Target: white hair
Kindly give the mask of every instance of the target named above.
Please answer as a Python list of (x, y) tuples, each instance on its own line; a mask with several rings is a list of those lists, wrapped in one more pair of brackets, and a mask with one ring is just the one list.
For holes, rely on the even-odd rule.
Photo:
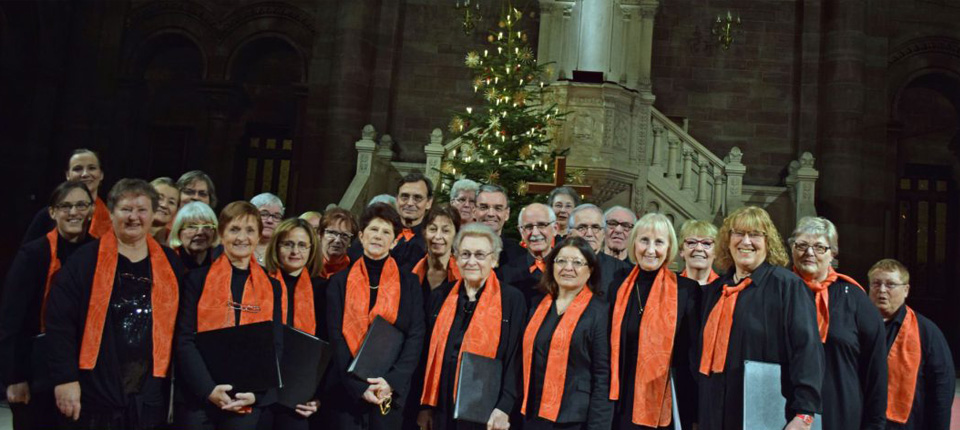
[(272, 205), (280, 207), (281, 214), (285, 213), (285, 208), (281, 199), (277, 196), (271, 193), (262, 193), (255, 196), (249, 202), (259, 209), (265, 206)]
[(393, 195), (387, 194), (381, 194), (374, 197), (369, 201), (368, 206), (372, 205), (376, 203), (384, 203), (389, 205), (392, 207), (396, 208), (397, 204), (397, 200)]
[(583, 211), (591, 210), (595, 211), (602, 216), (604, 215), (603, 211), (597, 206), (593, 204), (588, 203), (584, 203), (574, 208), (570, 215), (568, 219), (568, 226), (571, 230), (575, 228), (575, 219), (577, 214)]
[(202, 222), (212, 224), (215, 236), (211, 246), (216, 246), (219, 244), (218, 225), (218, 219), (215, 213), (206, 203), (199, 201), (194, 201), (185, 205), (178, 210), (172, 225), (168, 240), (170, 248), (176, 248), (183, 245), (179, 237), (179, 233), (187, 222)]
[(603, 219), (605, 224), (610, 214), (611, 214), (615, 211), (620, 210), (625, 211), (631, 215), (631, 223), (636, 223), (637, 217), (633, 211), (625, 207), (617, 205), (610, 208), (603, 213)]
[(533, 205), (541, 205), (547, 209), (548, 214), (550, 222), (556, 222), (556, 215), (552, 208), (544, 204), (538, 203), (533, 203), (526, 206), (521, 209), (517, 218), (517, 223), (520, 227), (523, 223), (523, 216), (526, 209)]
[(472, 191), (476, 195), (480, 187), (478, 183), (472, 180), (468, 179), (460, 179), (453, 183), (450, 193), (450, 200), (456, 199), (461, 192), (466, 191)]

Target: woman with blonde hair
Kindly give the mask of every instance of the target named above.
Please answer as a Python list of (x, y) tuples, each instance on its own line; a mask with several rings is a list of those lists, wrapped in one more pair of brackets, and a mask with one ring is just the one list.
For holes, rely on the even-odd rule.
[(680, 250), (680, 256), (684, 263), (684, 269), (679, 275), (697, 281), (701, 286), (706, 285), (716, 280), (720, 276), (713, 270), (713, 265), (716, 255), (715, 247), (717, 232), (717, 228), (709, 222), (698, 220), (687, 220), (681, 227), (679, 236), (681, 245)]
[(813, 414), (821, 412), (821, 387), (824, 369), (824, 355), (816, 321), (816, 313), (810, 293), (799, 277), (785, 268), (789, 261), (781, 238), (768, 213), (760, 207), (750, 206), (737, 209), (726, 218), (718, 234), (717, 263), (726, 273), (705, 289), (703, 310), (706, 317), (702, 331), (702, 350), (700, 366), (699, 424), (701, 428), (733, 430), (743, 427), (744, 360), (779, 364), (783, 367), (782, 392), (786, 397), (785, 430), (809, 429), (813, 422)]
[(219, 224), (217, 216), (207, 204), (199, 201), (195, 201), (186, 204), (178, 211), (171, 228), (169, 240), (170, 247), (179, 255), (184, 266), (188, 271), (201, 267), (208, 266), (222, 254), (224, 248), (220, 245)]

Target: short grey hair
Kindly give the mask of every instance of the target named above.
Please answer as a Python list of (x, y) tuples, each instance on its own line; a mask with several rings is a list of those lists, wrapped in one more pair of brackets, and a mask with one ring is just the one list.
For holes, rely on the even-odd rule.
[(611, 214), (615, 211), (620, 210), (625, 211), (630, 214), (632, 219), (631, 223), (636, 223), (637, 218), (634, 212), (628, 208), (621, 206), (617, 205), (610, 208), (603, 213), (603, 219), (605, 224), (610, 214)]
[(450, 200), (456, 199), (461, 192), (466, 191), (471, 191), (477, 194), (480, 186), (477, 182), (469, 179), (460, 179), (453, 183), (450, 193)]
[(395, 196), (388, 194), (381, 194), (374, 197), (369, 201), (367, 207), (376, 203), (384, 203), (396, 208), (397, 204), (396, 205), (397, 201)]
[(168, 186), (174, 188), (178, 188), (175, 182), (169, 177), (158, 177), (151, 181), (150, 184), (155, 187), (163, 185)]
[(510, 205), (509, 196), (503, 187), (493, 184), (484, 184), (479, 186), (476, 196), (478, 199), (481, 193), (499, 193), (503, 194), (507, 203), (506, 205), (509, 209)]
[(520, 226), (523, 224), (523, 215), (528, 207), (535, 205), (543, 205), (547, 210), (550, 222), (556, 222), (557, 218), (555, 213), (552, 208), (547, 205), (540, 203), (533, 203), (526, 206), (521, 209), (517, 218), (517, 225)]
[(499, 261), (499, 256), (503, 247), (503, 243), (501, 237), (488, 226), (481, 223), (470, 223), (460, 229), (453, 241), (453, 252), (458, 253), (460, 249), (460, 245), (464, 237), (479, 237), (486, 238), (491, 243), (495, 261)]
[[(570, 215), (568, 219), (568, 228), (572, 229), (575, 228), (575, 219), (577, 214), (584, 211), (593, 210), (602, 216), (604, 215), (602, 209), (597, 206), (593, 204), (588, 203), (584, 203), (574, 208)], [(604, 223), (605, 225), (605, 218)]]
[(179, 209), (173, 222), (169, 236), (169, 246), (174, 249), (183, 245), (178, 235), (186, 223), (190, 222), (199, 222), (208, 223), (214, 225), (214, 239), (210, 246), (213, 247), (219, 245), (218, 223), (218, 219), (215, 213), (206, 203), (199, 201), (194, 201), (185, 205)]
[(204, 172), (200, 170), (194, 170), (183, 174), (177, 181), (176, 187), (181, 191), (194, 182), (198, 180), (205, 182), (208, 188), (209, 199), (211, 207), (216, 207), (218, 201), (217, 199), (216, 188), (212, 179)]
[(834, 224), (826, 218), (820, 217), (807, 216), (800, 219), (790, 238), (788, 239), (788, 243), (792, 246), (798, 236), (805, 234), (823, 236), (826, 238), (832, 253), (835, 257), (839, 253), (838, 242), (838, 233)]
[(285, 212), (285, 208), (281, 199), (277, 196), (271, 193), (262, 193), (255, 196), (249, 202), (254, 205), (258, 209), (264, 206), (270, 205), (274, 205), (280, 207), (281, 215)]
[(548, 197), (548, 202), (551, 207), (555, 200), (558, 195), (566, 195), (572, 198), (575, 207), (581, 205), (581, 200), (580, 196), (573, 188), (566, 186), (562, 186), (556, 188), (551, 191)]

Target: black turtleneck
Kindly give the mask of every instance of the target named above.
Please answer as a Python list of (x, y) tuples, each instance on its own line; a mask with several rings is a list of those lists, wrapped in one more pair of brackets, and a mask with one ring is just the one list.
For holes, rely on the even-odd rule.
[[(365, 255), (363, 257), (365, 266), (367, 270), (369, 282), (371, 287), (380, 285), (380, 278), (386, 258), (378, 260), (374, 260)], [(376, 305), (378, 288), (370, 288), (370, 308), (372, 309)]]

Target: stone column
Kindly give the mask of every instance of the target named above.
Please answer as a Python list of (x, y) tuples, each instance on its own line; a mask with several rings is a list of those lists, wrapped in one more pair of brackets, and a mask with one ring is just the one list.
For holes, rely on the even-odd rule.
[(439, 128), (435, 128), (432, 132), (430, 138), (430, 143), (424, 146), (424, 151), (426, 155), (425, 174), (433, 183), (436, 190), (441, 189), (440, 184), (441, 175), (440, 174), (440, 169), (444, 151), (444, 147), (442, 142), (443, 138), (442, 132)]
[(726, 196), (725, 200), (727, 213), (743, 206), (742, 197), (742, 179), (746, 172), (746, 166), (741, 163), (743, 153), (738, 147), (734, 147), (724, 160), (725, 164), (726, 188)]
[[(613, 0), (587, 0), (579, 3), (579, 38), (577, 51), (578, 55), (577, 70), (594, 71), (606, 73), (610, 70), (610, 52), (612, 33), (613, 11)], [(605, 80), (610, 78), (605, 76)]]
[(641, 15), (642, 19), (641, 30), (641, 37), (638, 44), (639, 54), (639, 67), (636, 86), (641, 92), (651, 92), (651, 71), (654, 19), (658, 5), (657, 1), (645, 2), (641, 3)]
[(693, 151), (689, 148), (683, 148), (683, 161), (681, 175), (681, 190), (690, 192), (692, 189), (692, 167)]
[(814, 163), (814, 157), (808, 152), (804, 152), (801, 156), (799, 160), (792, 161), (789, 166), (789, 173), (785, 181), (790, 191), (794, 205), (795, 213), (795, 222), (804, 217), (817, 215), (814, 198), (815, 198), (815, 185), (816, 181), (819, 176), (819, 172), (813, 167)]
[(697, 202), (701, 204), (705, 204), (709, 201), (710, 191), (708, 188), (709, 162), (703, 157), (701, 157), (699, 168), (698, 177), (699, 179), (697, 191)]

